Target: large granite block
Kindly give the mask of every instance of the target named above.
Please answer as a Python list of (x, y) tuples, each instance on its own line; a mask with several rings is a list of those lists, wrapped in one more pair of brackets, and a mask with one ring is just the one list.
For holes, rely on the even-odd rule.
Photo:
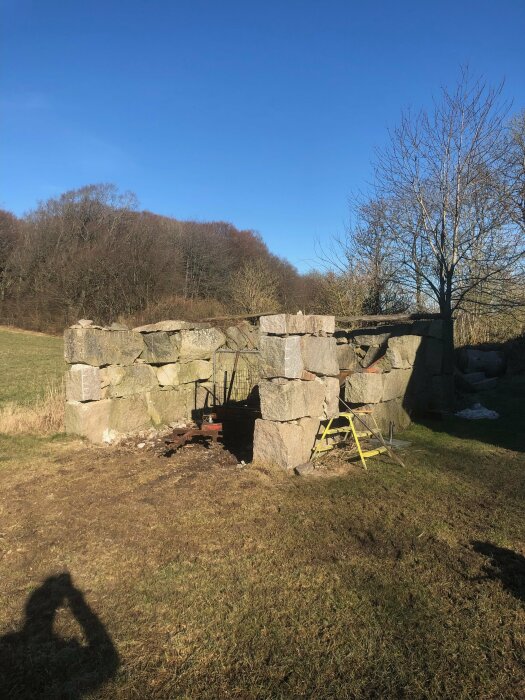
[(318, 379), (311, 381), (277, 379), (275, 380), (261, 380), (259, 387), (262, 417), (267, 420), (280, 421), (289, 421), (308, 416), (318, 418), (323, 416), (323, 410), (326, 388), (323, 382)]
[[(385, 438), (388, 436), (390, 423), (394, 423), (394, 432), (404, 430), (408, 428), (411, 422), (410, 415), (405, 405), (405, 400), (397, 398), (389, 401), (368, 405), (367, 408), (371, 409), (372, 414), (361, 414), (361, 418), (365, 424), (373, 430), (374, 426), (370, 416), (374, 417), (379, 428)], [(361, 429), (364, 424), (356, 420), (355, 425), (357, 430)]]
[(152, 425), (148, 410), (145, 393), (140, 395), (128, 396), (121, 398), (115, 398), (110, 400), (110, 409), (108, 426), (109, 434), (113, 439), (118, 437), (143, 431)]
[(323, 382), (325, 386), (325, 392), (324, 415), (327, 418), (331, 418), (337, 416), (339, 412), (339, 402), (340, 388), (339, 379), (335, 377), (324, 377)]
[(89, 401), (97, 401), (102, 398), (102, 394), (100, 369), (89, 365), (79, 364), (74, 364), (66, 374), (66, 399), (69, 401), (76, 401), (80, 402)]
[(191, 361), (180, 364), (179, 373), (179, 383), (182, 384), (210, 379), (211, 375), (212, 377), (213, 366), (211, 361), (203, 360), (193, 360)]
[(261, 419), (257, 419), (255, 423), (254, 440), (254, 461), (260, 463), (276, 464), (284, 469), (292, 469), (296, 466), (309, 460), (311, 452), (319, 426), (319, 420), (307, 418), (295, 423), (277, 422)]
[(99, 367), (112, 364), (123, 365), (130, 365), (136, 360), (144, 349), (144, 342), (141, 334), (130, 331), (113, 331), (90, 328), (68, 328), (64, 334), (64, 353), (66, 362), (73, 364), (86, 364)]
[(105, 442), (111, 442), (111, 437), (109, 433), (109, 421), (111, 400), (102, 400), (83, 403), (74, 401), (67, 401), (65, 405), (65, 433), (77, 435), (87, 438), (91, 442), (99, 444)]
[(107, 367), (100, 371), (103, 378), (103, 385), (107, 386), (106, 395), (111, 398), (124, 397), (143, 393), (157, 387), (158, 383), (157, 376), (154, 368), (146, 364), (136, 364), (129, 366), (118, 366), (112, 365)]
[(210, 359), (213, 355), (215, 351), (225, 344), (226, 337), (222, 331), (217, 328), (204, 328), (206, 329), (186, 330), (179, 331), (179, 356), (181, 361), (199, 359)]
[(403, 335), (405, 336), (391, 337), (388, 341), (388, 346), (385, 354), (393, 369), (407, 369), (413, 366), (417, 359), (421, 344), (421, 337), (414, 335)]
[(359, 366), (359, 359), (355, 351), (355, 346), (348, 344), (336, 344), (336, 354), (339, 367), (340, 370), (350, 370), (355, 371)]
[(412, 369), (394, 369), (391, 371), (380, 375), (383, 379), (383, 388), (382, 401), (389, 401), (396, 398), (403, 397), (407, 391), (412, 375)]
[(277, 336), (262, 336), (260, 342), (261, 368), (263, 377), (271, 378), (275, 377), (294, 378), (300, 378), (305, 368), (303, 361), (301, 349), (301, 336), (295, 336), (281, 337)]
[(140, 357), (146, 362), (154, 364), (158, 364), (175, 362), (179, 357), (179, 336), (176, 334), (170, 335), (166, 332), (153, 332), (149, 333), (143, 333), (143, 337), (145, 348)]
[(383, 375), (379, 373), (369, 373), (363, 372), (361, 373), (353, 373), (346, 378), (345, 387), (345, 401), (354, 404), (373, 404), (378, 403), (382, 400), (383, 392)]
[(306, 370), (319, 375), (328, 376), (338, 376), (339, 372), (339, 367), (337, 359), (336, 342), (335, 338), (328, 337), (304, 336), (301, 340), (303, 363)]
[(183, 385), (167, 389), (150, 391), (145, 396), (147, 404), (147, 411), (154, 425), (168, 425), (173, 422), (187, 420), (191, 419), (192, 404), (193, 393), (191, 385)]

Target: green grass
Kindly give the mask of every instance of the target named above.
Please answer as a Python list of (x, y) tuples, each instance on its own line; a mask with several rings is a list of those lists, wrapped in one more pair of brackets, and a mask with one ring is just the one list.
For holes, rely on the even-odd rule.
[(6, 403), (11, 402), (22, 404), (30, 404), (43, 395), (47, 387), (52, 384), (61, 382), (66, 367), (63, 357), (63, 338), (57, 337), (0, 329), (0, 356), (2, 360), (2, 372), (0, 372), (0, 406)]
[[(112, 638), (121, 661), (116, 676), (103, 684), (89, 697), (118, 699), (219, 698), (388, 698), (450, 700), (520, 699), (525, 697), (525, 440), (524, 435), (525, 377), (503, 379), (496, 390), (471, 398), (502, 413), (498, 421), (466, 421), (454, 417), (413, 425), (404, 435), (412, 444), (405, 454), (406, 469), (381, 457), (369, 460), (369, 470), (322, 478), (298, 478), (252, 466), (240, 469), (218, 449), (186, 448), (168, 460), (142, 450), (92, 448), (58, 439), (0, 437), (0, 488), (4, 496), (0, 549), (5, 567), (0, 588), (0, 633), (20, 630), (28, 594), (52, 573), (68, 570)], [(52, 668), (57, 676), (50, 697), (65, 696), (63, 651), (51, 647), (40, 658), (18, 658), (4, 671), (8, 689), (42, 683), (41, 668)], [(56, 633), (63, 638), (78, 636), (80, 630), (66, 609), (57, 612)]]

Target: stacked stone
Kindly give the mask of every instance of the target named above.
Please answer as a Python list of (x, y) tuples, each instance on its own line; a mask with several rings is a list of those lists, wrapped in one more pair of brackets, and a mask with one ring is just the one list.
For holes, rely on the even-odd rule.
[(353, 407), (360, 406), (370, 409), (382, 431), (387, 431), (391, 422), (400, 430), (409, 426), (411, 414), (437, 406), (440, 401), (442, 375), (441, 371), (443, 351), (441, 320), (429, 320), (400, 325), (336, 332), (338, 361), (340, 370), (348, 375), (345, 382), (345, 401)]
[(321, 420), (337, 415), (339, 408), (339, 369), (337, 361), (334, 316), (278, 314), (260, 317), (260, 348), (262, 377), (259, 385), (262, 419), (256, 420), (254, 438), (254, 461), (273, 463), (289, 470), (309, 460)]
[(227, 337), (221, 330), (209, 326), (181, 321), (166, 321), (129, 330), (115, 323), (108, 329), (95, 325), (90, 321), (82, 321), (64, 331), (65, 359), (71, 366), (66, 375), (66, 409), (65, 414), (66, 432), (81, 435), (96, 443), (112, 442), (124, 435), (137, 433), (149, 428), (164, 426), (177, 421), (188, 421), (195, 410), (203, 407), (210, 395), (213, 366), (211, 359), (215, 351), (226, 343)]

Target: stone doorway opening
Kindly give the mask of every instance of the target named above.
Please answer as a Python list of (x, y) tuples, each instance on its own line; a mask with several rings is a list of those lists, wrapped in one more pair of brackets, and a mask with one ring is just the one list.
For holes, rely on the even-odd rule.
[(237, 459), (249, 462), (253, 457), (253, 438), (256, 418), (261, 418), (259, 392), (259, 385), (261, 373), (260, 351), (255, 349), (234, 350), (221, 347), (213, 355), (213, 407), (212, 412), (222, 424), (223, 440), (224, 447), (235, 455)]

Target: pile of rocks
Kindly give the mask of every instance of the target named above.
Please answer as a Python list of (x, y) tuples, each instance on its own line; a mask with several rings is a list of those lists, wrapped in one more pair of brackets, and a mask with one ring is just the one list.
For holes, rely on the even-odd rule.
[(336, 334), (338, 360), (341, 371), (348, 375), (345, 382), (345, 400), (349, 405), (370, 408), (381, 430), (387, 431), (391, 422), (400, 430), (409, 426), (411, 413), (438, 406), (442, 389), (441, 375), (443, 348), (442, 337), (442, 322), (438, 319), (393, 326), (384, 326), (350, 331), (338, 330)]
[(259, 387), (262, 419), (256, 420), (254, 438), (254, 461), (278, 464), (285, 469), (291, 469), (309, 459), (319, 429), (320, 421), (338, 414), (339, 408), (339, 368), (337, 360), (334, 316), (277, 314), (260, 318), (260, 348), (262, 378)]
[(256, 338), (250, 327), (244, 328), (233, 327), (224, 331), (209, 325), (182, 321), (165, 321), (129, 330), (118, 324), (107, 327), (96, 326), (92, 321), (83, 320), (66, 330), (64, 335), (66, 360), (71, 366), (66, 376), (66, 402), (65, 420), (67, 432), (84, 436), (95, 443), (112, 442), (126, 435), (139, 433), (151, 427), (164, 426), (181, 420), (187, 421), (207, 403), (211, 405), (213, 358), (215, 351), (222, 347), (240, 349), (254, 343)]

